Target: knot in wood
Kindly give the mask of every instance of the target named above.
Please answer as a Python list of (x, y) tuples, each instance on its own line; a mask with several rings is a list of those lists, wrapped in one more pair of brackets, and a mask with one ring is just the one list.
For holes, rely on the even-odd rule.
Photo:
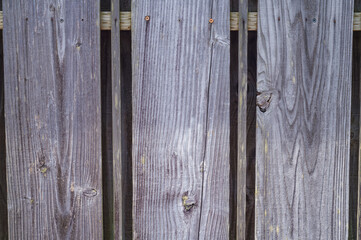
[(272, 98), (272, 93), (261, 93), (257, 92), (257, 103), (256, 103), (259, 108), (261, 112), (266, 112), (267, 110), (270, 106)]
[(189, 197), (188, 192), (185, 192), (182, 197), (182, 204), (184, 208), (184, 212), (189, 212), (196, 204), (196, 199), (195, 201), (194, 196), (190, 195)]
[(97, 196), (97, 194), (98, 194), (96, 189), (92, 188), (88, 188), (83, 191), (83, 195), (86, 197), (90, 197), (89, 198)]

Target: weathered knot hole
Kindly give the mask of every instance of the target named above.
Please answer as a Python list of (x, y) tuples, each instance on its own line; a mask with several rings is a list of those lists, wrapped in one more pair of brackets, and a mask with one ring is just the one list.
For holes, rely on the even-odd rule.
[(92, 197), (98, 196), (96, 195), (98, 194), (96, 189), (92, 188), (87, 188), (89, 189), (85, 189), (83, 192), (83, 196), (91, 198)]
[(77, 42), (75, 46), (78, 48), (83, 44), (79, 42)]
[(312, 20), (313, 23), (316, 23), (317, 21), (316, 17), (315, 19), (314, 17)]
[(184, 210), (184, 212), (190, 212), (195, 205), (196, 207), (196, 202), (194, 198), (194, 196), (192, 196), (188, 195), (188, 192), (185, 192), (182, 197), (182, 203)]
[(261, 93), (257, 92), (257, 100), (256, 104), (259, 108), (261, 112), (265, 113), (270, 106), (272, 98), (272, 93), (269, 94), (265, 93)]
[(64, 21), (64, 19), (60, 19), (60, 23), (63, 23)]

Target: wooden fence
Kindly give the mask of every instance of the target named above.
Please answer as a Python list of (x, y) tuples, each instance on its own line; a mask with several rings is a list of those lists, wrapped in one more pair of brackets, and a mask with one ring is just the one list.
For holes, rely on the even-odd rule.
[(343, 0), (278, 0), (216, 0), (178, 1), (142, 0), (126, 1), (120, 0), (54, 1), (2, 0), (0, 7), (0, 239), (348, 239), (361, 239), (361, 227), (359, 195), (361, 191), (359, 159), (361, 52), (361, 0)]

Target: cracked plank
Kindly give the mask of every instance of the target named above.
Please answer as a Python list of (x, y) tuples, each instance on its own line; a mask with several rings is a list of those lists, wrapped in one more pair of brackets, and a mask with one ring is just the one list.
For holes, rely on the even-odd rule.
[(9, 239), (102, 239), (102, 195), (100, 73), (100, 12), (98, 0), (78, 1), (39, 1), (35, 2), (4, 0), (3, 4), (4, 10), (4, 37), (5, 108), (7, 155), (8, 209), (9, 213)]
[(353, 0), (340, 1), (336, 0), (302, 1), (280, 0), (259, 0), (258, 45), (258, 57), (257, 102), (256, 193), (256, 237), (260, 239), (347, 239), (348, 228), (350, 128), (351, 106), (351, 73)]
[[(132, 10), (133, 103), (133, 195), (134, 239), (227, 239), (229, 235), (229, 127), (230, 69), (229, 64), (230, 40), (229, 3), (225, 1), (202, 0), (198, 1), (144, 1), (133, 1)], [(214, 19), (214, 23), (209, 23), (210, 18)]]

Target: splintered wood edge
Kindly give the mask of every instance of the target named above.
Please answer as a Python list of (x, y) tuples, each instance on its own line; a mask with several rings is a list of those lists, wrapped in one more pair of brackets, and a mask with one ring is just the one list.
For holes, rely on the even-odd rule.
[[(131, 12), (120, 12), (120, 30), (123, 31), (131, 30)], [(111, 12), (103, 11), (100, 16), (100, 26), (101, 30), (111, 30)], [(257, 31), (257, 12), (248, 12), (248, 31)], [(238, 12), (230, 12), (230, 31), (238, 31)], [(361, 31), (361, 12), (356, 12), (358, 13), (354, 13), (353, 31)], [(4, 12), (0, 11), (0, 30), (4, 29), (3, 28), (3, 13)]]

